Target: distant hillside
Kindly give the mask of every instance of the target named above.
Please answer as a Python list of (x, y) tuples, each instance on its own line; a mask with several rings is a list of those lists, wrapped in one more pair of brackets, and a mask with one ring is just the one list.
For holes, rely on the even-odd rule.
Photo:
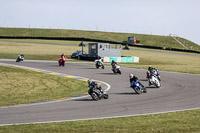
[[(169, 36), (147, 35), (145, 34), (121, 33), (110, 32), (90, 31), (74, 30), (54, 29), (41, 29), (23, 28), (0, 28), (0, 36), (24, 36), (43, 37), (82, 37), (87, 38), (104, 40), (121, 42), (126, 41), (127, 41), (128, 37), (135, 36), (138, 41), (139, 39), (141, 45), (155, 46), (173, 48), (184, 49), (200, 51), (200, 46), (188, 40), (183, 38), (177, 37), (176, 36), (176, 40), (175, 39)], [(184, 44), (182, 46), (180, 43), (180, 42)], [(180, 41), (178, 42), (179, 41), (175, 41), (178, 40)]]

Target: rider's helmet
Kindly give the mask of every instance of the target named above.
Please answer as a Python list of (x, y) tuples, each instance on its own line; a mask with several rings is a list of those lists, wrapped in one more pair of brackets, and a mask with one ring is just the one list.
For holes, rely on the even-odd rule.
[(133, 74), (131, 72), (129, 75), (130, 78), (133, 78)]
[(153, 69), (154, 68), (150, 65), (148, 68), (149, 71), (152, 71)]
[(88, 81), (89, 86), (92, 82), (92, 80), (90, 78)]
[(21, 55), (22, 56), (24, 56), (23, 52)]
[(114, 59), (113, 61), (112, 59), (112, 63), (115, 63)]

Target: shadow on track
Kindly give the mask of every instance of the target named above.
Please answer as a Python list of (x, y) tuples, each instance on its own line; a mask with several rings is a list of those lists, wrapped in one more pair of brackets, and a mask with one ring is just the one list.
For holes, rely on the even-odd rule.
[(122, 93), (111, 93), (109, 94), (120, 95), (139, 95), (137, 93), (133, 92), (124, 92)]
[(148, 79), (141, 79), (138, 81), (148, 81)]
[(97, 68), (80, 68), (83, 69), (96, 69), (99, 70)]
[(154, 86), (147, 86), (144, 88), (149, 89), (161, 89)]
[(97, 74), (108, 75), (117, 75), (119, 74), (115, 74), (111, 72), (112, 73), (99, 73)]
[(92, 99), (75, 99), (72, 101), (95, 101)]

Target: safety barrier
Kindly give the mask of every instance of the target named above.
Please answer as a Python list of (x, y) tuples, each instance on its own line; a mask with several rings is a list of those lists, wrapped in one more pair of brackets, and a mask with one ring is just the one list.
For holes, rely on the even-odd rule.
[(139, 57), (133, 56), (129, 57), (104, 57), (104, 62), (112, 62), (113, 59), (115, 62), (129, 63), (139, 63)]

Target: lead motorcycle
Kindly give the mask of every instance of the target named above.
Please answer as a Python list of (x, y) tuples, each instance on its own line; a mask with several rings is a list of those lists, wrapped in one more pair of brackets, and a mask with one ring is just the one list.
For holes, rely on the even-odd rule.
[(101, 86), (98, 86), (96, 82), (89, 80), (88, 79), (88, 83), (89, 87), (88, 85), (89, 89), (88, 92), (92, 98), (93, 100), (97, 101), (101, 99), (101, 98), (108, 99), (109, 96), (108, 95), (106, 92), (107, 91), (102, 90)]
[(100, 67), (103, 69), (104, 69), (104, 65), (102, 59), (98, 60), (95, 60), (95, 65), (97, 69)]
[(20, 54), (22, 55), (18, 55), (18, 57), (16, 61), (17, 62), (19, 62), (24, 60), (24, 54)]
[(134, 90), (136, 93), (137, 94), (139, 94), (143, 92), (144, 93), (148, 92), (147, 91), (146, 89), (141, 83), (132, 81), (131, 86)]
[(149, 82), (149, 86), (153, 85), (157, 87), (158, 89), (161, 85), (160, 82), (156, 75), (155, 74), (150, 72), (151, 71), (147, 71), (147, 78)]
[(114, 74), (118, 74), (117, 73), (121, 74), (121, 69), (119, 65), (115, 64), (113, 65), (112, 66), (112, 70)]
[(59, 66), (63, 65), (62, 66), (64, 67), (65, 66), (66, 56), (62, 56), (58, 61)]

